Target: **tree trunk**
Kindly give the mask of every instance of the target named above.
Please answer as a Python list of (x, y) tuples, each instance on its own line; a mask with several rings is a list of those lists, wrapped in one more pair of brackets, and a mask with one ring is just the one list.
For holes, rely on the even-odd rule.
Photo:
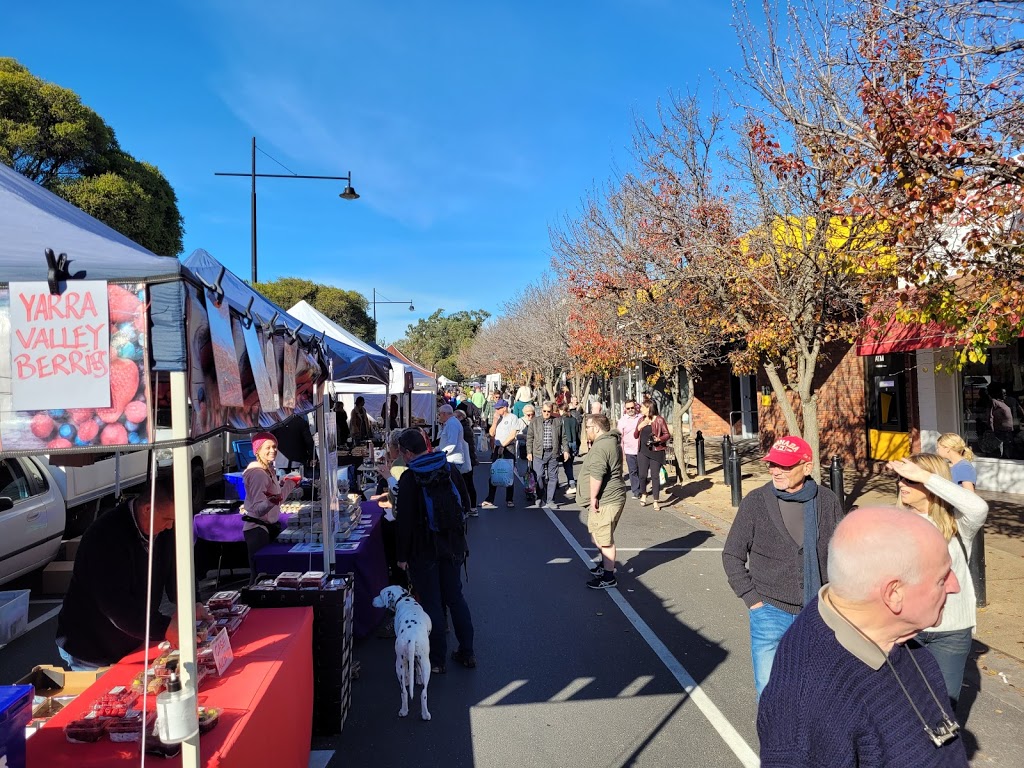
[(816, 482), (820, 483), (822, 472), (821, 467), (823, 458), (820, 454), (820, 440), (817, 403), (817, 394), (812, 394), (802, 405), (802, 412), (804, 425), (803, 438), (810, 446), (814, 459), (812, 476)]
[(788, 388), (780, 378), (778, 369), (773, 361), (767, 360), (762, 364), (768, 378), (786, 423), (788, 433), (792, 435), (801, 436), (802, 432), (794, 407), (788, 396)]

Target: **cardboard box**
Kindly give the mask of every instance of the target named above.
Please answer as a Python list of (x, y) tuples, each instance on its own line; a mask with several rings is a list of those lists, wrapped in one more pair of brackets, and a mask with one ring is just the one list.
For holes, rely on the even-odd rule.
[(65, 595), (70, 584), (74, 563), (70, 561), (52, 561), (44, 568), (42, 578), (42, 592), (49, 595)]
[(16, 683), (20, 685), (33, 685), (37, 696), (51, 697), (79, 695), (99, 679), (110, 667), (105, 667), (89, 672), (75, 672), (67, 671), (60, 667), (49, 665), (36, 665), (29, 674)]

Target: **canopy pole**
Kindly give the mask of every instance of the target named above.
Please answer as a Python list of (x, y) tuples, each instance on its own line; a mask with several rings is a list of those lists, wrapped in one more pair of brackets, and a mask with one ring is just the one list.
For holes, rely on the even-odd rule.
[[(175, 515), (174, 534), (175, 538), (177, 613), (179, 632), (179, 674), (183, 682), (197, 688), (197, 660), (195, 566), (194, 562), (191, 475), (187, 445), (173, 448), (173, 479), (175, 503)], [(188, 437), (188, 398), (185, 371), (170, 372), (172, 438), (177, 441)], [(199, 734), (182, 743), (182, 768), (196, 768), (200, 767)]]
[[(327, 422), (328, 418), (333, 418), (333, 413), (328, 414), (327, 409), (328, 399), (326, 395), (328, 384), (325, 380), (319, 387), (319, 401), (316, 411), (317, 448), (320, 471), (320, 492), (324, 569), (326, 573), (333, 574), (335, 569), (336, 555), (334, 542), (335, 532), (333, 528), (335, 507), (334, 500), (337, 496), (337, 475), (335, 461), (332, 461), (329, 452), (331, 448)], [(333, 489), (329, 483), (334, 483)]]

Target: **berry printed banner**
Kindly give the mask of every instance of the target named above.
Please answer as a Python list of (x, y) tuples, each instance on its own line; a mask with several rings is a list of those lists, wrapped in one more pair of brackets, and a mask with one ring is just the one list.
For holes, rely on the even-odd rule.
[(46, 283), (13, 283), (0, 289), (0, 450), (7, 452), (88, 451), (149, 444), (151, 412), (148, 369), (148, 314), (144, 284), (108, 284), (101, 281), (71, 281), (61, 295), (51, 295)]
[[(316, 385), (325, 374), (316, 356), (281, 336), (268, 333), (260, 327), (256, 339), (264, 345), (261, 351), (250, 352), (241, 318), (233, 314), (229, 315), (230, 340), (219, 340), (212, 326), (224, 318), (213, 319), (217, 312), (207, 290), (186, 283), (186, 334), (188, 341), (188, 372), (191, 409), (191, 439), (198, 439), (226, 428), (240, 431), (271, 427), (294, 415), (310, 412), (316, 400)], [(225, 402), (221, 389), (225, 384), (216, 349), (218, 345), (228, 350), (238, 367), (238, 384), (241, 389), (242, 406), (232, 406)], [(270, 409), (264, 407), (264, 397), (277, 407)], [(228, 376), (227, 384), (234, 388), (236, 381)], [(257, 383), (256, 376), (270, 379)], [(291, 406), (285, 404), (286, 396), (290, 396)]]

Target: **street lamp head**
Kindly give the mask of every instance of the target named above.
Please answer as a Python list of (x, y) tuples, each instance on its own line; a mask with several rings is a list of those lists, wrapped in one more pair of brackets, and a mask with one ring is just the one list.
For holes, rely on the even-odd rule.
[(354, 189), (351, 185), (347, 185), (344, 189), (342, 193), (339, 194), (339, 197), (346, 200), (354, 200), (359, 198), (360, 196)]
[(414, 311), (415, 309), (414, 305), (410, 302), (409, 309), (409, 311)]

